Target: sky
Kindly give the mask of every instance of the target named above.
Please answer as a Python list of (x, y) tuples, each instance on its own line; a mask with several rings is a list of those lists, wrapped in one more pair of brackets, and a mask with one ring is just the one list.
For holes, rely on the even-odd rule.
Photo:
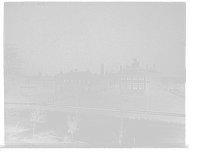
[(133, 58), (137, 58), (144, 68), (147, 63), (150, 66), (157, 63), (157, 69), (161, 72), (163, 76), (172, 76), (185, 77), (185, 52), (186, 20), (186, 7), (185, 3), (166, 2), (154, 3), (138, 3), (134, 2), (124, 3), (82, 3), (21, 3), (14, 3), (6, 2), (4, 8), (4, 48), (15, 48), (18, 55), (22, 60), (21, 70), (24, 74), (31, 75), (35, 75), (40, 71), (44, 74), (53, 75), (61, 71), (67, 72), (74, 69), (83, 70), (89, 69), (93, 72), (100, 72), (100, 63), (104, 64), (106, 69), (118, 72), (120, 65), (126, 66), (130, 64)]

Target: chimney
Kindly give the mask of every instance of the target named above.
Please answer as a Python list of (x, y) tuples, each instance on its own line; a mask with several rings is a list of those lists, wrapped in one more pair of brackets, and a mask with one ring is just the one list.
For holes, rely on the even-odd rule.
[(40, 78), (42, 78), (42, 73), (40, 71), (38, 74), (39, 79)]
[(103, 78), (104, 76), (104, 64), (101, 64), (100, 69), (100, 74)]
[(153, 70), (156, 71), (157, 69), (156, 68), (156, 64), (153, 64)]
[(148, 64), (146, 64), (146, 65), (146, 69), (148, 72), (149, 68)]

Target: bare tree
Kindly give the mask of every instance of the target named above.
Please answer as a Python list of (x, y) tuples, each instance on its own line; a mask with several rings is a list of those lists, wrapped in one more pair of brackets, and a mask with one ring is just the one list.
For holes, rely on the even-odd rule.
[(19, 68), (21, 63), (22, 63), (21, 59), (19, 59), (18, 54), (16, 51), (17, 51), (17, 49), (12, 47), (6, 47), (4, 50), (4, 88), (6, 92), (5, 95), (9, 94), (11, 90), (9, 86), (9, 80), (11, 79), (11, 75), (14, 74), (18, 74)]
[(70, 115), (68, 115), (67, 122), (68, 128), (69, 126), (68, 133), (71, 133), (72, 139), (73, 141), (74, 136), (73, 136), (76, 131), (80, 129), (77, 128), (79, 120), (78, 116), (74, 116), (71, 120)]
[(22, 62), (20, 58), (19, 57), (19, 50), (15, 48), (10, 47), (6, 47), (4, 50), (4, 75), (6, 76), (10, 74), (19, 74), (19, 72), (20, 66)]
[(124, 117), (122, 117), (117, 121), (116, 122), (113, 118), (112, 122), (113, 120), (113, 124), (114, 128), (111, 128), (105, 125), (106, 127), (111, 133), (113, 137), (112, 141), (111, 139), (112, 144), (117, 145), (115, 144), (119, 144), (121, 147), (122, 143), (122, 140), (123, 136), (125, 133), (130, 127), (132, 123), (132, 122), (131, 120), (128, 124), (124, 119)]
[(42, 123), (46, 122), (46, 121), (45, 117), (47, 112), (37, 109), (32, 109), (31, 112), (31, 118), (30, 118), (33, 123), (34, 121), (33, 130), (33, 138), (35, 135), (35, 129), (36, 123)]

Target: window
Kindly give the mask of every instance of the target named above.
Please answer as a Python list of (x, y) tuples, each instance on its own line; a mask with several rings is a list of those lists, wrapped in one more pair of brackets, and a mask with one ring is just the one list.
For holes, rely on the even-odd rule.
[(144, 89), (144, 83), (140, 83), (139, 85), (139, 89), (142, 90)]
[(144, 80), (144, 75), (140, 75), (139, 78), (139, 80)]
[(125, 83), (121, 83), (121, 89), (125, 89), (126, 88)]
[(121, 77), (121, 80), (125, 80), (125, 76), (123, 74)]
[(138, 78), (138, 76), (136, 74), (134, 77), (133, 75), (133, 80), (137, 80)]
[(129, 76), (128, 75), (127, 80), (132, 80), (132, 78), (133, 77)]
[(138, 89), (138, 84), (137, 83), (133, 83), (133, 89)]
[(131, 89), (131, 83), (127, 83), (127, 89)]

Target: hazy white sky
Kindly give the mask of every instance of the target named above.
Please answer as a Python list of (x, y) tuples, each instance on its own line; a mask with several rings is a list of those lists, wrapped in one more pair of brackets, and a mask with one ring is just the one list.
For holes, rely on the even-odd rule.
[(29, 74), (36, 74), (40, 69), (43, 73), (54, 74), (61, 70), (66, 71), (76, 68), (83, 70), (89, 69), (96, 72), (99, 72), (100, 63), (104, 63), (107, 69), (119, 69), (120, 65), (130, 64), (134, 57), (138, 58), (143, 65), (156, 63), (158, 68), (164, 75), (181, 76), (185, 76), (185, 43), (186, 7), (185, 3), (135, 3), (130, 3), (41, 3), (5, 3), (4, 30), (5, 32), (4, 39), (6, 47), (14, 47), (18, 49), (19, 55), (24, 61), (22, 68), (23, 72)]

